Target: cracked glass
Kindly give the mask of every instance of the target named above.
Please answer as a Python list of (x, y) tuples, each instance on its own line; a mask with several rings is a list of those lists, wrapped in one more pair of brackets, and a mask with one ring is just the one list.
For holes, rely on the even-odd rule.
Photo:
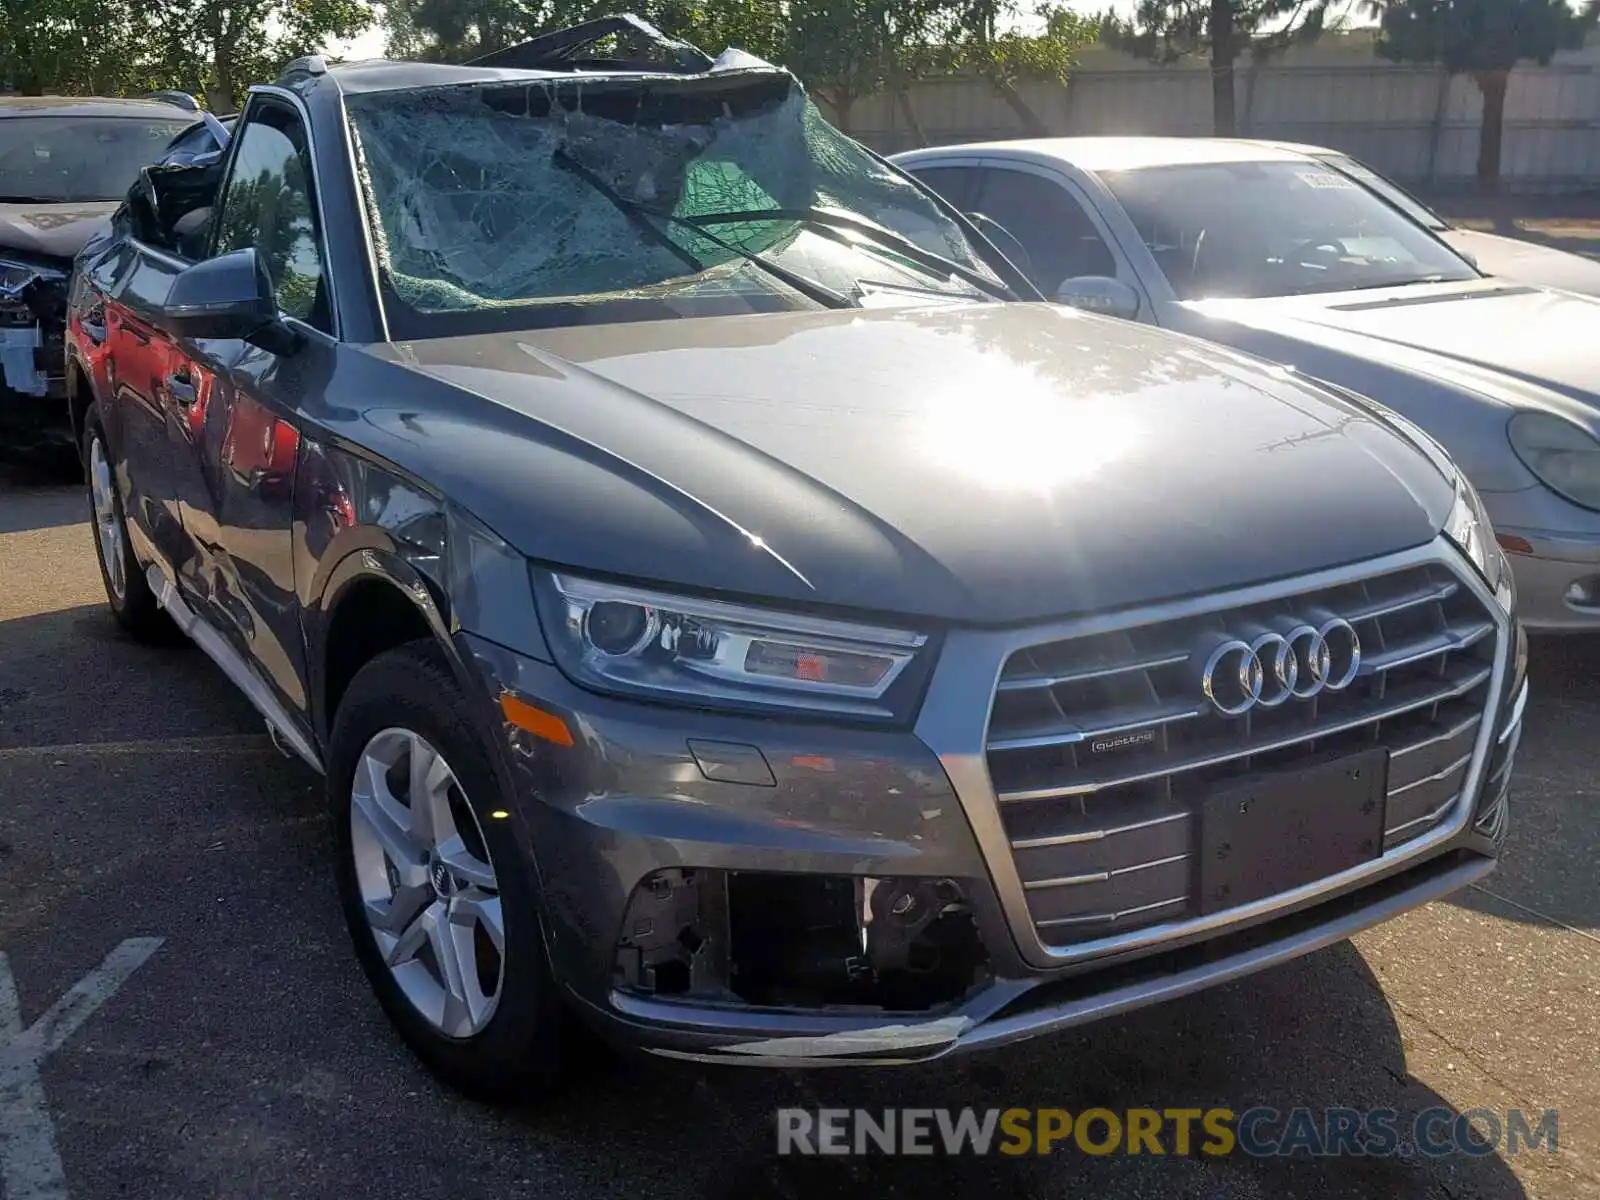
[[(395, 336), (412, 337), (449, 330), (799, 308), (826, 298), (856, 302), (870, 284), (981, 297), (971, 282), (883, 245), (874, 230), (888, 231), (984, 280), (993, 278), (957, 225), (919, 189), (827, 124), (790, 74), (768, 68), (686, 77), (560, 76), (523, 83), (416, 88), (351, 95), (347, 104), (386, 305)], [(853, 228), (806, 218), (817, 211), (863, 225)], [(787, 286), (783, 274), (821, 285), (818, 292)]]

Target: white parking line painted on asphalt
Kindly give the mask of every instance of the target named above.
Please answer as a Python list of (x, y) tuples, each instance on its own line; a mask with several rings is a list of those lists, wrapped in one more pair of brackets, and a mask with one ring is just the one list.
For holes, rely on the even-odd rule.
[(6, 955), (0, 952), (0, 1195), (7, 1200), (65, 1200), (68, 1192), (40, 1074), (44, 1060), (67, 1041), (162, 944), (162, 938), (134, 938), (123, 941), (98, 966), (70, 988), (30, 1026), (23, 1028), (19, 993)]
[(50, 743), (24, 746), (0, 747), (0, 761), (17, 758), (123, 755), (174, 754), (279, 753), (270, 738), (263, 734), (231, 734), (221, 735), (151, 739), (144, 740), (73, 743)]

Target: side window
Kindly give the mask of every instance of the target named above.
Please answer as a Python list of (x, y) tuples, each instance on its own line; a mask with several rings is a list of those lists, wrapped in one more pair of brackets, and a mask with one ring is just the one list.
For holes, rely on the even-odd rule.
[(1000, 223), (1021, 242), (1033, 262), (1035, 282), (1048, 297), (1068, 278), (1090, 275), (1115, 276), (1115, 257), (1081, 204), (1061, 185), (1042, 176), (1015, 170), (987, 168), (973, 209)]
[(255, 245), (261, 252), (275, 286), (281, 311), (331, 333), (331, 326), (309, 163), (309, 152), (302, 125), (294, 113), (274, 105), (264, 105), (251, 114), (248, 121), (237, 127), (238, 148), (222, 190), (212, 249), (213, 256)]
[(910, 171), (919, 181), (938, 194), (960, 212), (971, 212), (978, 181), (978, 172), (975, 168), (951, 167), (915, 168)]

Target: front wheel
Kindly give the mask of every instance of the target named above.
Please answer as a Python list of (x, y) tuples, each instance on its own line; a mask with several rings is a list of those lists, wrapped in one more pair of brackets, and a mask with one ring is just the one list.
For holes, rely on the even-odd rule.
[(515, 838), (487, 750), (468, 718), (465, 700), (431, 644), (415, 643), (377, 657), (357, 674), (340, 705), (332, 734), (327, 778), (336, 838), (338, 880), (345, 914), (361, 963), (385, 1011), (414, 1052), (443, 1080), (480, 1099), (504, 1100), (547, 1092), (559, 1081), (565, 1017), (550, 976), (538, 920), (532, 868)]

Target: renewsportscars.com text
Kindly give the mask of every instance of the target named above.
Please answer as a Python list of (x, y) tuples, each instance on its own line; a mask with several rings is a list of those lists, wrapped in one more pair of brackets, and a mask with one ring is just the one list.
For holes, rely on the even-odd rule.
[(956, 1155), (967, 1154), (1042, 1155), (1065, 1151), (1097, 1155), (1189, 1155), (1430, 1157), (1473, 1156), (1541, 1149), (1554, 1154), (1558, 1140), (1558, 1110), (1424, 1109), (1407, 1121), (1395, 1109), (1297, 1108), (1286, 1111), (1261, 1106), (1238, 1112), (1223, 1107), (1110, 1110), (1096, 1107), (1075, 1113), (1060, 1108), (1017, 1108), (1003, 1109), (782, 1109), (777, 1112), (777, 1150), (780, 1155)]

